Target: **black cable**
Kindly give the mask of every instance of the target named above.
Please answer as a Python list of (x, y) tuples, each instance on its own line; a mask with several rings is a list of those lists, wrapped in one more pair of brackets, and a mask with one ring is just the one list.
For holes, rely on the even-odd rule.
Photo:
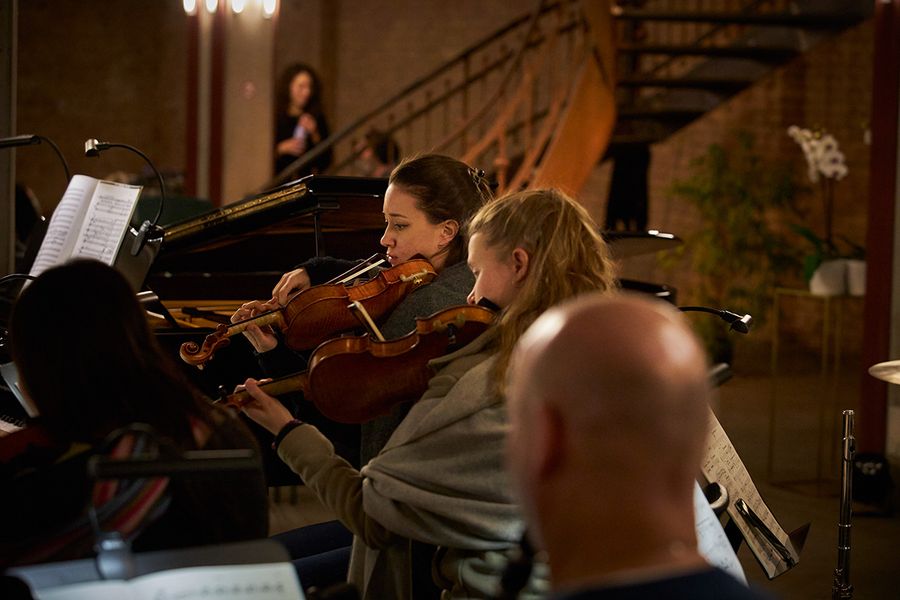
[(502, 574), (500, 582), (500, 590), (495, 600), (515, 600), (526, 586), (533, 570), (533, 559), (535, 551), (528, 538), (527, 531), (522, 534), (517, 548), (513, 552)]

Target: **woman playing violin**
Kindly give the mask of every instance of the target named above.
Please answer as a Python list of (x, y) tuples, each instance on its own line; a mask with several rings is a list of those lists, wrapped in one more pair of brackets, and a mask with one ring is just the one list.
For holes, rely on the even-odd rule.
[[(247, 427), (228, 412), (214, 407), (191, 387), (178, 368), (158, 346), (132, 290), (119, 272), (96, 261), (79, 260), (46, 271), (22, 291), (13, 309), (9, 328), (13, 356), (23, 391), (41, 416), (22, 430), (0, 439), (0, 510), (7, 519), (0, 540), (0, 562), (70, 558), (93, 554), (94, 537), (88, 526), (78, 540), (61, 537), (63, 529), (85, 520), (86, 504), (97, 491), (86, 471), (88, 457), (103, 450), (110, 433), (137, 422), (153, 428), (153, 441), (162, 440), (179, 452), (200, 449), (258, 448)], [(268, 505), (261, 465), (255, 471), (232, 476), (173, 478), (166, 483), (135, 492), (130, 521), (137, 520), (141, 506), (148, 509), (138, 528), (126, 535), (136, 550), (157, 549), (259, 538), (268, 534)]]
[[(416, 329), (416, 318), (427, 317), (444, 308), (465, 303), (474, 280), (466, 264), (467, 246), (464, 225), (491, 196), (490, 188), (483, 176), (462, 162), (447, 156), (428, 154), (403, 161), (391, 174), (383, 205), (386, 228), (381, 240), (391, 265), (397, 265), (413, 258), (424, 258), (431, 263), (438, 275), (431, 283), (413, 292), (394, 309), (380, 328), (386, 339), (396, 339)], [(231, 318), (232, 322), (241, 321), (271, 309), (274, 304), (285, 306), (292, 294), (329, 280), (353, 266), (357, 262), (325, 257), (310, 259), (297, 269), (283, 275), (273, 290), (273, 298), (268, 302), (251, 302), (243, 305)], [(255, 349), (264, 372), (271, 377), (303, 370), (305, 360), (284, 347), (270, 329), (252, 325), (244, 332)], [(399, 405), (394, 412), (362, 426), (360, 458), (363, 465), (380, 450), (408, 409), (408, 403)], [(311, 421), (310, 407), (303, 405), (300, 417)]]
[[(421, 399), (413, 406), (380, 453), (359, 472), (335, 455), (332, 446), (313, 426), (296, 421), (279, 402), (261, 391), (252, 378), (244, 384), (255, 400), (244, 408), (248, 415), (276, 435), (277, 452), (355, 535), (349, 578), (367, 598), (426, 598), (426, 586), (446, 591), (450, 597), (492, 597), (508, 553), (519, 538), (523, 525), (503, 467), (503, 445), (507, 424), (503, 393), (504, 375), (514, 343), (536, 317), (552, 305), (581, 293), (615, 288), (607, 247), (584, 209), (554, 189), (519, 192), (483, 206), (469, 225), (468, 263), (475, 278), (468, 302), (488, 300), (502, 309), (497, 324), (466, 347), (431, 362), (436, 371)], [(427, 548), (432, 559), (426, 564), (414, 560)]]

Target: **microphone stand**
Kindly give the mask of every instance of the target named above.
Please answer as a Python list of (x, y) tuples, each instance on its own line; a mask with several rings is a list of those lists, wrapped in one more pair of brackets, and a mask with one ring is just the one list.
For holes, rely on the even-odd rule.
[(65, 172), (67, 183), (71, 180), (71, 174), (67, 163), (58, 145), (50, 139), (44, 136), (33, 134), (22, 135), (4, 138), (0, 138), (0, 148), (7, 148), (40, 144), (42, 142), (47, 142), (58, 156), (63, 166)]
[(96, 157), (104, 150), (115, 147), (127, 149), (137, 154), (144, 159), (156, 176), (160, 189), (160, 203), (156, 214), (152, 221), (146, 219), (141, 226), (132, 247), (131, 254), (135, 256), (139, 255), (148, 239), (162, 237), (162, 231), (158, 224), (166, 199), (165, 185), (161, 174), (147, 155), (137, 148), (128, 144), (104, 142), (93, 138), (85, 141), (85, 157)]

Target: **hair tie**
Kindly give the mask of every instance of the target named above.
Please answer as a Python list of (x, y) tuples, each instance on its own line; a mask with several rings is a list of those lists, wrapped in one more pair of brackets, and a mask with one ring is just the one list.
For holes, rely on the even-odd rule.
[(480, 187), (483, 179), (485, 175), (485, 170), (481, 169), (470, 168), (468, 168), (468, 173), (476, 187)]

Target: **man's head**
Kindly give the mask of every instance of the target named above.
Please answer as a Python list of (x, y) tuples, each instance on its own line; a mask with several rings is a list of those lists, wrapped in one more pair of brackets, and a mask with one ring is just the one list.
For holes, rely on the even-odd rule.
[(533, 324), (517, 345), (509, 372), (508, 399), (512, 430), (508, 442), (508, 464), (514, 478), (532, 531), (540, 542), (560, 520), (572, 519), (581, 511), (600, 517), (620, 515), (622, 519), (652, 517), (654, 505), (667, 502), (690, 506), (694, 478), (699, 469), (707, 429), (708, 379), (704, 352), (677, 310), (657, 300), (625, 294), (587, 295), (549, 310)]

